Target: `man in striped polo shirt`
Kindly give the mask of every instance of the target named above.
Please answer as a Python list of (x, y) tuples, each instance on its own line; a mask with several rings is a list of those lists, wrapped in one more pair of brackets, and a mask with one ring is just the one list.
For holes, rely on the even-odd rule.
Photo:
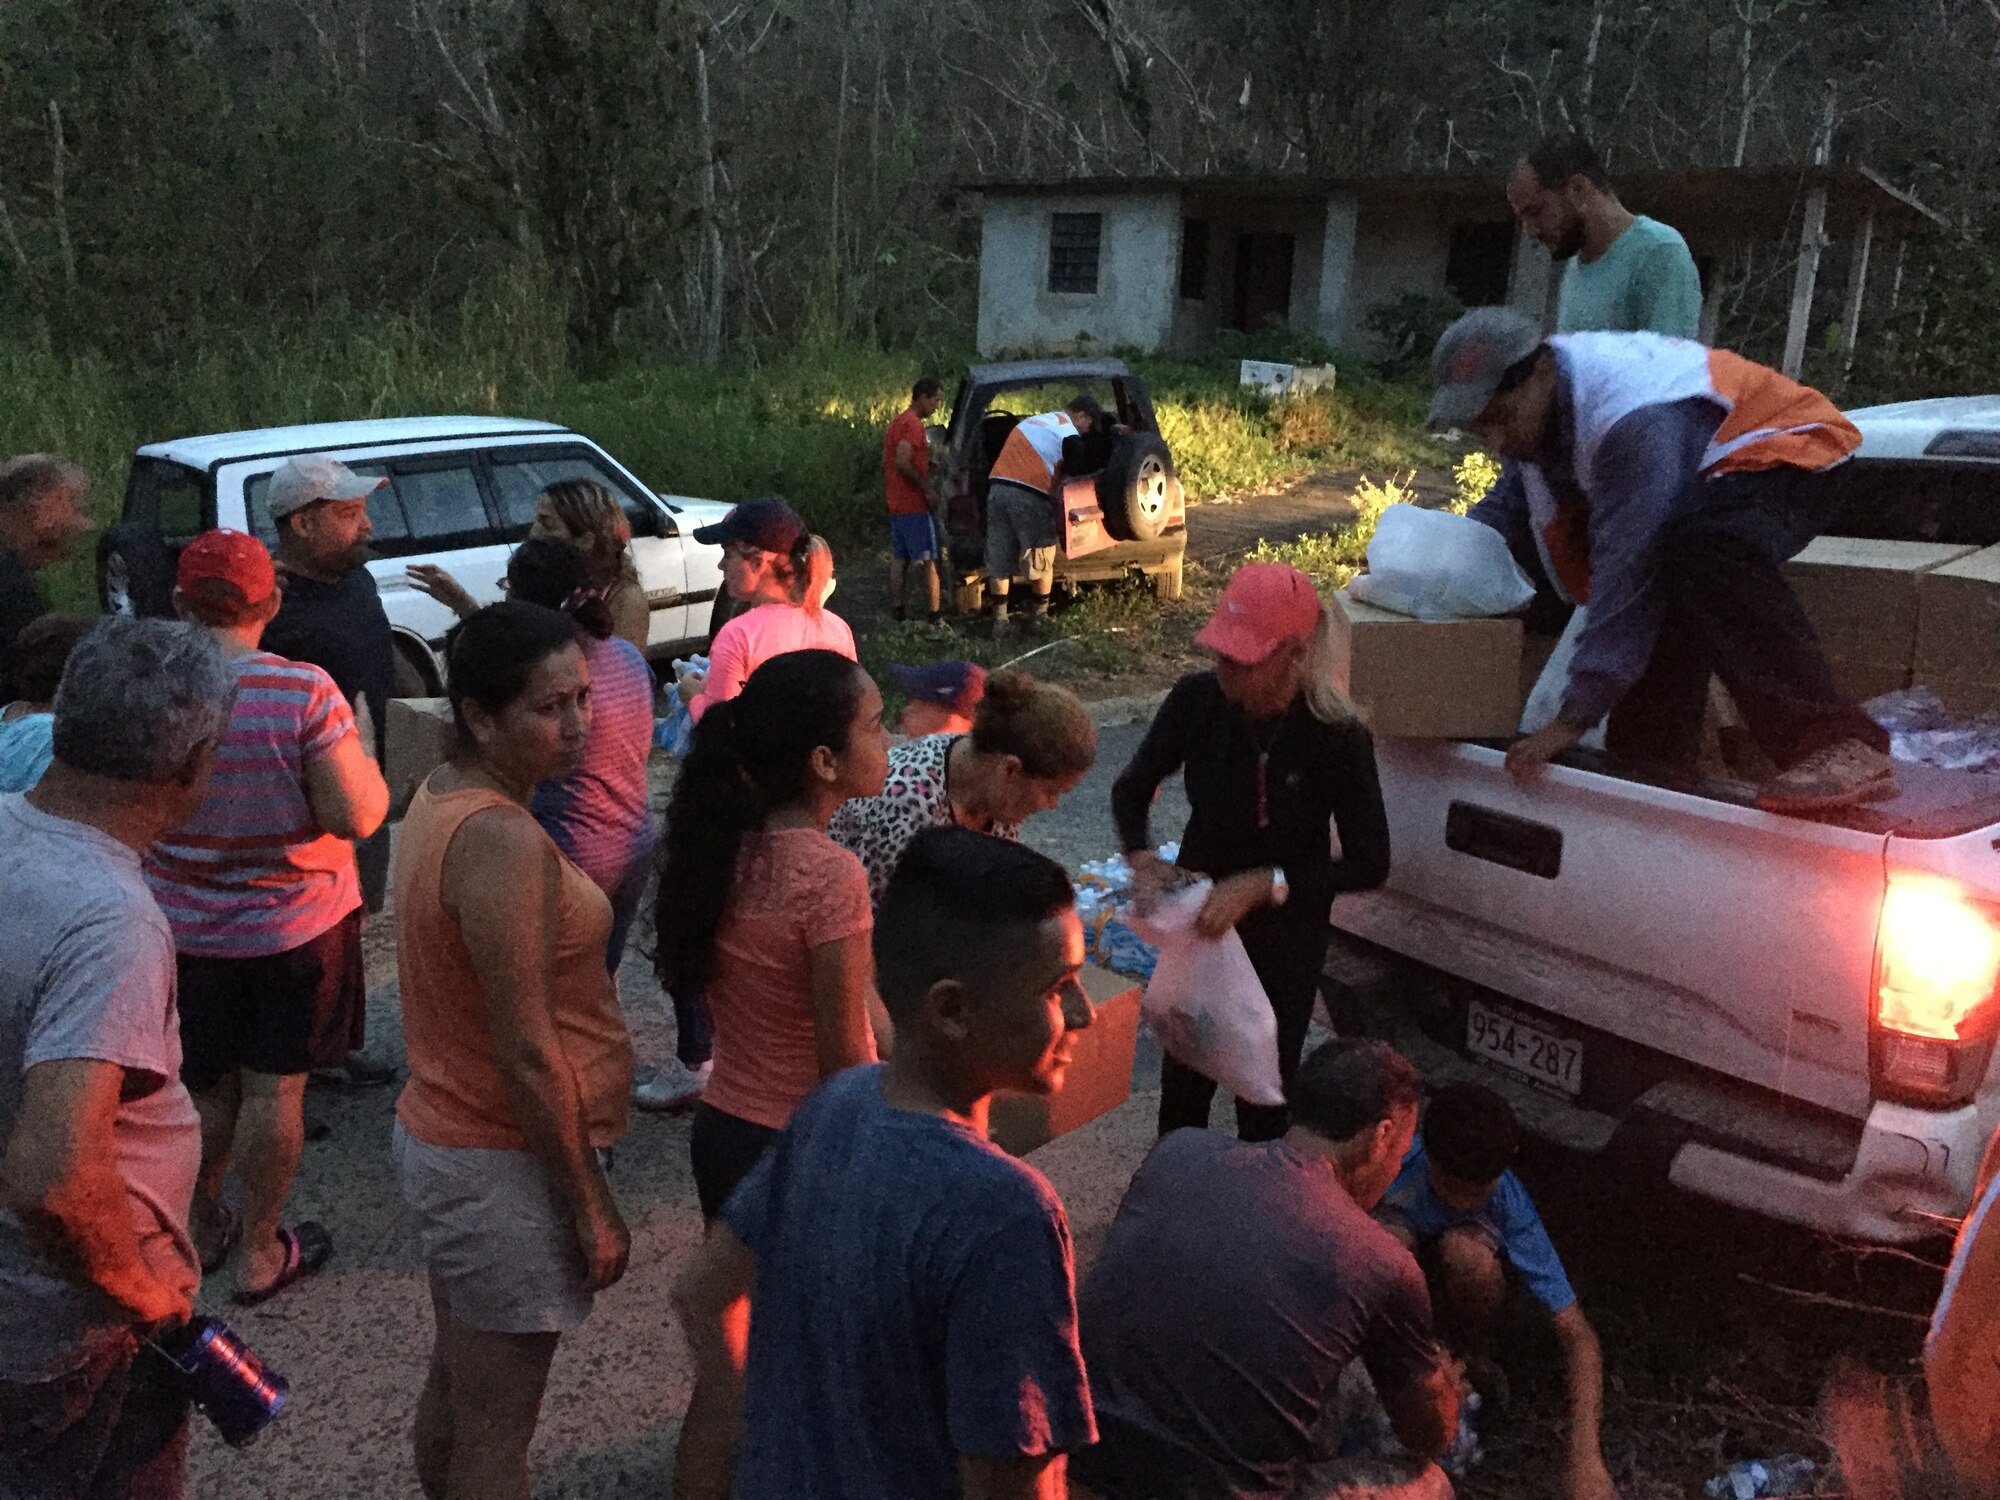
[[(207, 1271), (231, 1263), (238, 1302), (257, 1303), (321, 1267), (332, 1251), (331, 1239), (317, 1224), (282, 1225), (281, 1215), (302, 1148), (304, 1087), (311, 1068), (340, 1063), (359, 1041), (365, 992), (360, 941), (360, 892), (352, 840), (369, 836), (387, 816), (387, 785), (357, 732), (347, 701), (324, 670), (261, 651), (258, 643), (281, 602), (273, 565), (261, 542), (240, 532), (217, 529), (193, 539), (180, 556), (173, 602), (181, 616), (212, 631), (236, 671), (240, 689), (207, 795), (193, 820), (152, 847), (145, 874), (176, 938), (183, 1072), (202, 1119), (202, 1159), (190, 1227)], [(233, 1161), (244, 1191), (240, 1217), (223, 1205), (223, 1183)]]

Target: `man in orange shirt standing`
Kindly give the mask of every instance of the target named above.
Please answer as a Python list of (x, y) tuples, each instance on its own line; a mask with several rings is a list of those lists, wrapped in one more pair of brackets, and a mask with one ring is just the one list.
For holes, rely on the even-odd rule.
[(923, 581), (929, 621), (938, 622), (941, 614), (940, 568), (942, 548), (927, 489), (930, 461), (926, 423), (943, 405), (941, 382), (928, 374), (913, 384), (911, 405), (889, 424), (884, 439), (883, 471), (892, 542), (889, 582), (893, 617), (904, 620), (908, 569), (914, 565)]

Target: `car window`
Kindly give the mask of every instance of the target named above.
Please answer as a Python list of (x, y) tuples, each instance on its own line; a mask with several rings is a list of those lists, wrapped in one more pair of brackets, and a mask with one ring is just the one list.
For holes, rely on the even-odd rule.
[[(396, 542), (408, 537), (409, 530), (394, 488), (386, 485), (369, 496), (368, 510), (373, 532), (371, 544), (378, 546), (384, 542)], [(276, 528), (269, 514), (268, 492), (273, 470), (247, 476), (244, 483), (246, 513), (250, 531), (270, 546), (276, 546)], [(349, 465), (354, 473), (367, 477), (380, 477), (387, 472), (385, 463), (362, 463)]]
[(483, 545), (494, 541), (490, 520), (473, 466), (469, 463), (456, 466), (394, 471), (393, 480), (413, 544), (423, 544), (413, 550), (439, 550), (448, 546)]
[(204, 529), (208, 523), (206, 512), (207, 479), (204, 473), (178, 463), (156, 459), (139, 459), (134, 462), (125, 504), (125, 519), (154, 526), (165, 539), (186, 541)]
[(601, 463), (584, 454), (541, 455), (518, 458), (492, 456), (492, 471), (507, 541), (516, 543), (525, 536), (533, 519), (537, 498), (548, 485), (563, 479), (587, 478), (605, 486), (618, 500), (636, 537), (657, 534), (658, 524), (650, 507)]

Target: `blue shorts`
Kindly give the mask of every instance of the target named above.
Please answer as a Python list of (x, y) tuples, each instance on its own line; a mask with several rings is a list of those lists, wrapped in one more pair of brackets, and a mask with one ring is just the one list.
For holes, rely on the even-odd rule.
[(890, 518), (892, 537), (892, 555), (896, 560), (906, 562), (930, 562), (939, 560), (941, 551), (935, 519), (929, 513), (919, 514), (892, 514)]

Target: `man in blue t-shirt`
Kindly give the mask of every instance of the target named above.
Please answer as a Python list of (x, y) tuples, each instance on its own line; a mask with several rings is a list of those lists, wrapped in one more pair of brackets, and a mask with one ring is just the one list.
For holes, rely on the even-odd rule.
[(1519, 1151), (1522, 1131), (1510, 1105), (1493, 1091), (1477, 1084), (1453, 1084), (1437, 1092), (1398, 1175), (1375, 1210), (1377, 1219), (1416, 1253), (1427, 1278), (1440, 1335), (1466, 1361), (1476, 1384), (1495, 1380), (1484, 1350), (1511, 1276), (1543, 1306), (1565, 1351), (1571, 1415), (1568, 1455), (1563, 1474), (1564, 1500), (1608, 1500), (1616, 1494), (1601, 1453), (1602, 1362), (1599, 1341), (1583, 1315), (1560, 1258), (1524, 1185), (1510, 1168)]
[(696, 1384), (676, 1455), (676, 1495), (685, 1500), (814, 1500), (818, 1497), (1025, 1497), (1064, 1493), (1066, 1455), (1097, 1437), (1077, 1336), (1070, 1235), (1063, 1207), (1045, 1178), (987, 1141), (987, 1103), (995, 1090), (1052, 1094), (1069, 1066), (1069, 1032), (1090, 1024), (1090, 1004), (1077, 985), (1085, 947), (1068, 876), (1048, 858), (1013, 843), (951, 827), (921, 832), (905, 853), (878, 909), (874, 942), (879, 990), (896, 1028), (890, 1062), (842, 1072), (814, 1092), (733, 1196), (674, 1293), (695, 1360)]

